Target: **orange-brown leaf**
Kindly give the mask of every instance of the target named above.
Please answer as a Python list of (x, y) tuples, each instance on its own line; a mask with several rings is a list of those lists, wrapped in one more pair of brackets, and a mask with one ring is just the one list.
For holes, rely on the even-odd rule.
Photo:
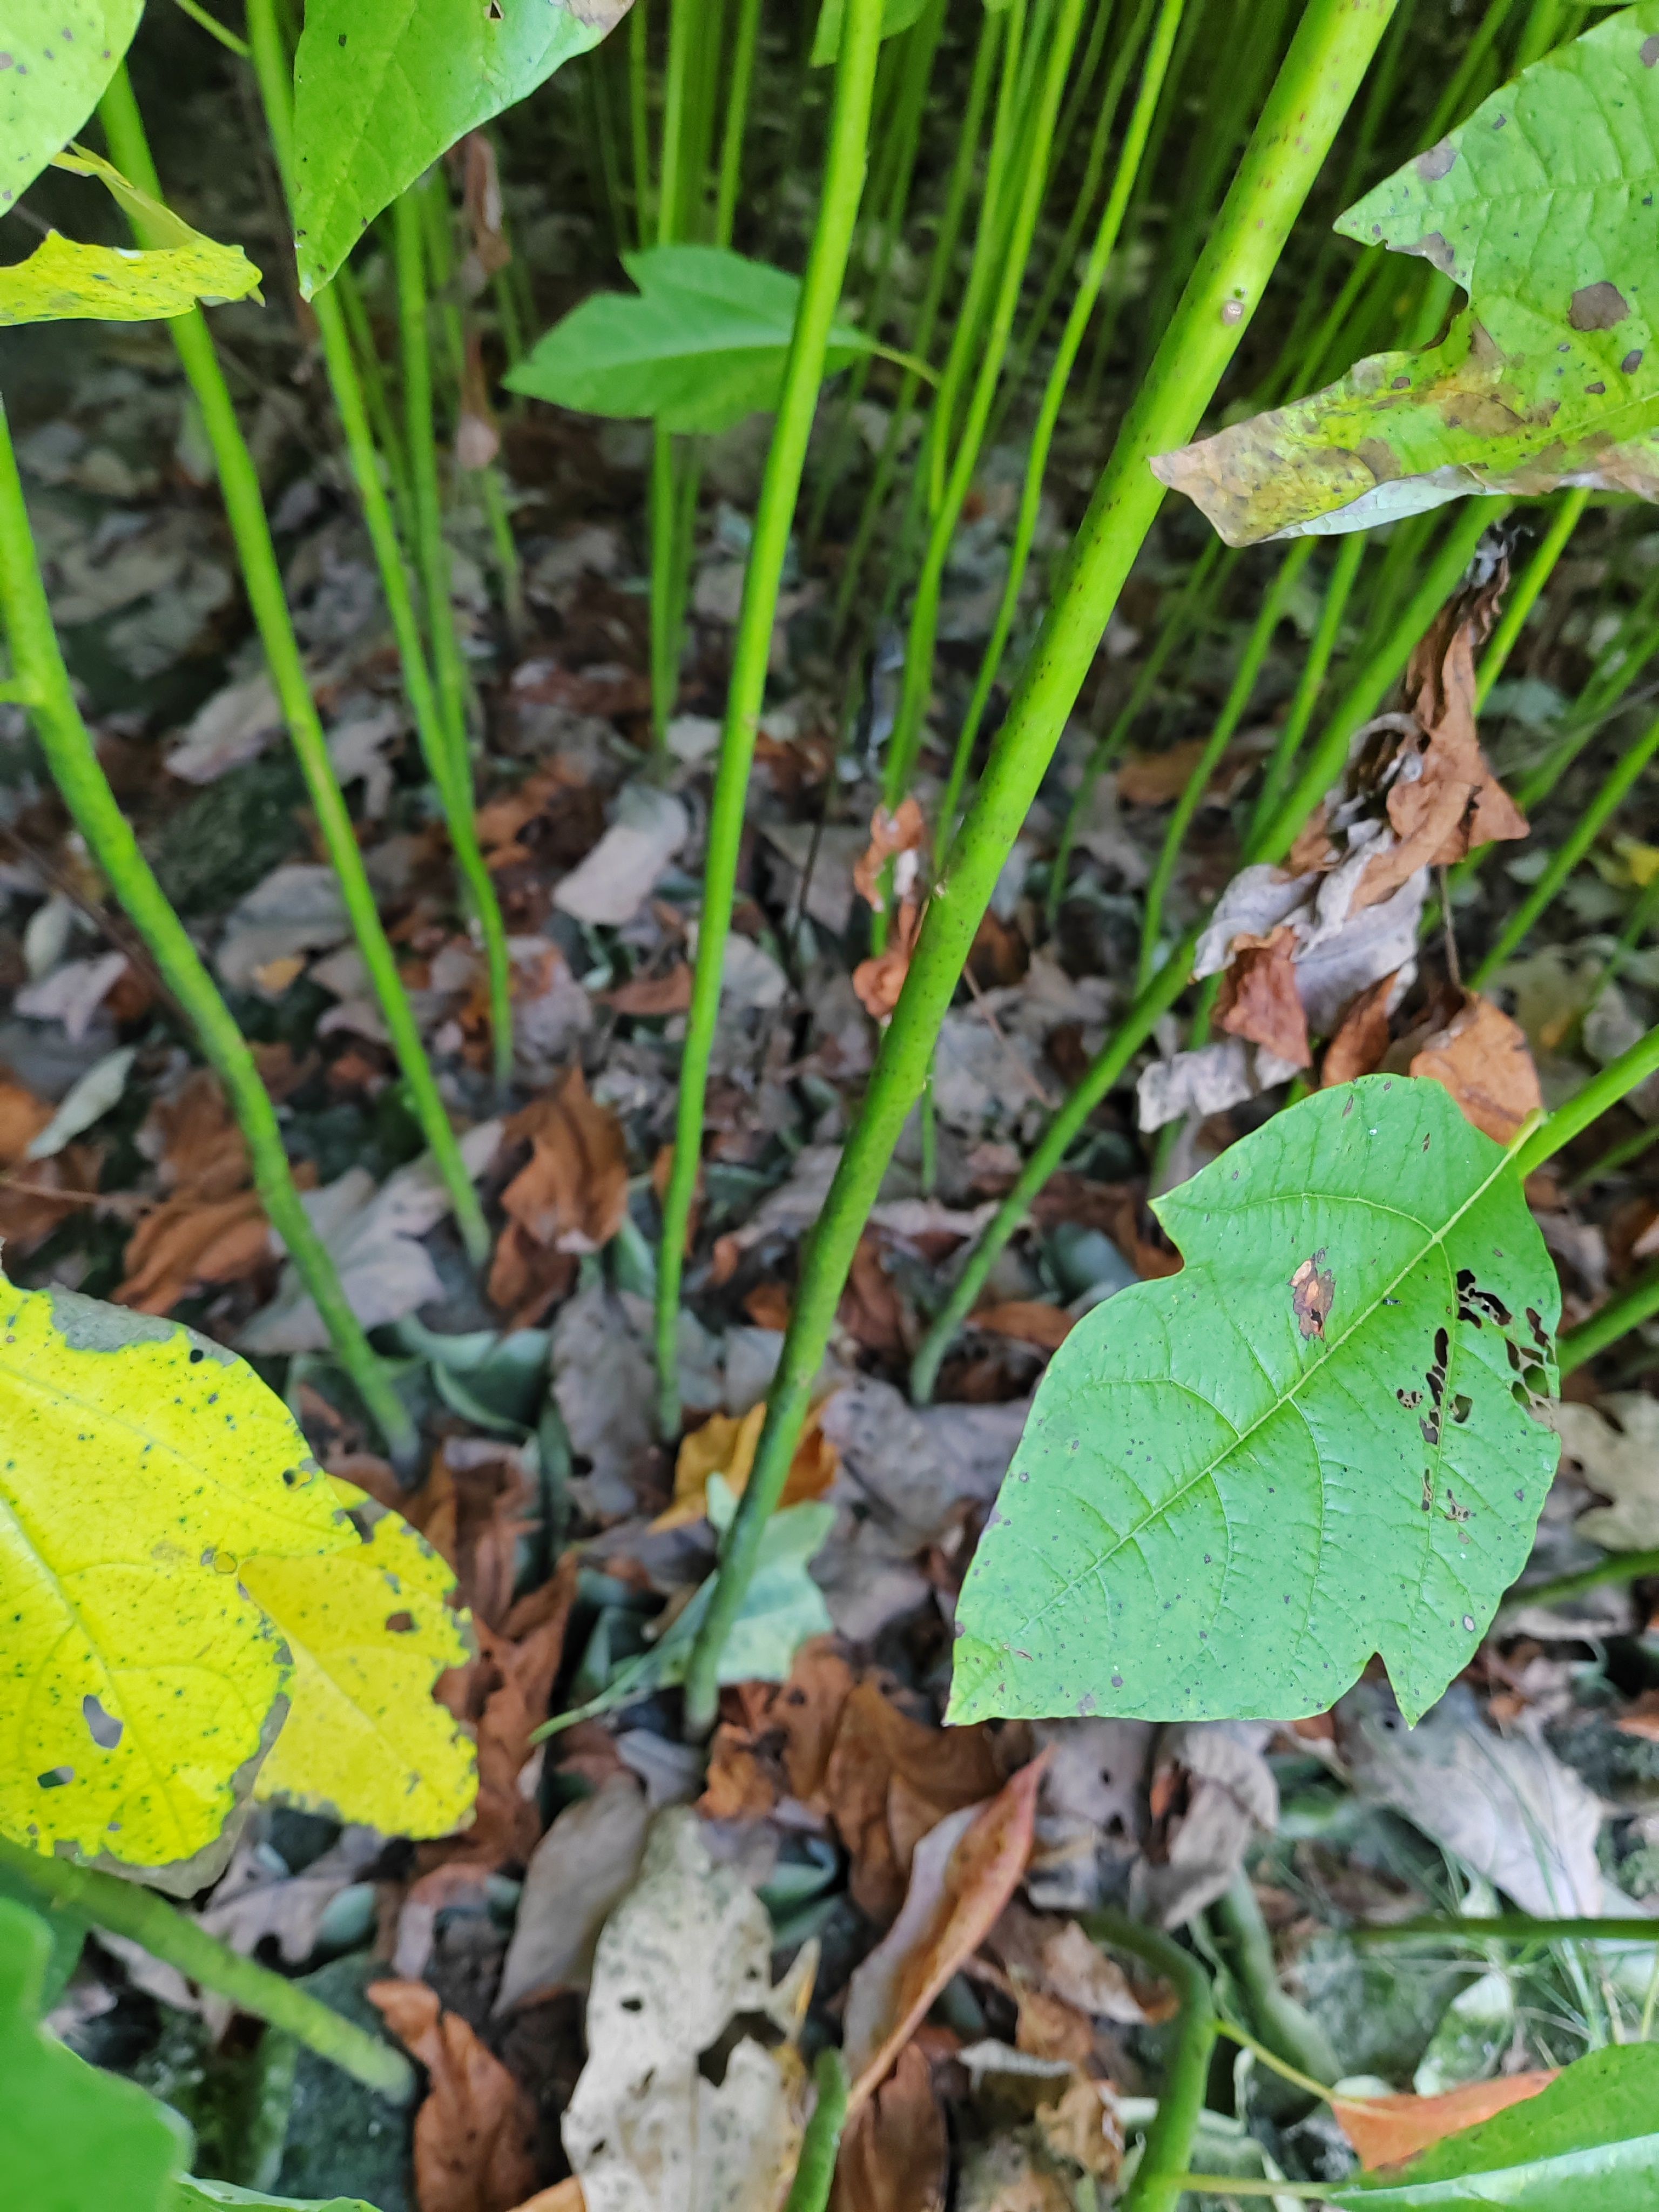
[(394, 2033), (428, 2071), (428, 2090), (414, 2122), (414, 2166), (419, 2212), (512, 2212), (536, 2186), (536, 2168), (531, 2148), (537, 2122), (535, 2106), (515, 2079), (458, 2014), (443, 2011), (436, 1993), (423, 1981), (389, 1980), (371, 1984), (367, 1993)]
[(1410, 1062), (1409, 1074), (1437, 1080), (1448, 1088), (1468, 1121), (1499, 1142), (1508, 1144), (1528, 1116), (1541, 1109), (1541, 1092), (1525, 1033), (1491, 1000), (1478, 994), (1471, 994), (1452, 1021), (1429, 1037)]
[(1511, 2106), (1541, 2093), (1557, 2078), (1556, 2070), (1540, 2070), (1468, 2083), (1437, 2096), (1396, 2095), (1360, 2100), (1333, 2099), (1333, 2110), (1366, 2171), (1407, 2159), (1446, 2136), (1480, 2124)]
[(933, 2086), (929, 2062), (916, 2043), (903, 2049), (890, 2076), (854, 2115), (844, 2133), (836, 2165), (830, 2212), (943, 2212), (948, 2174), (949, 2146), (944, 2113)]
[(1215, 1021), (1223, 1030), (1261, 1046), (1291, 1066), (1304, 1067), (1310, 1062), (1306, 1018), (1297, 983), (1293, 957), (1297, 933), (1283, 924), (1264, 938), (1243, 935), (1237, 939), (1217, 1002)]
[[(599, 1250), (615, 1236), (627, 1211), (628, 1166), (625, 1138), (616, 1114), (591, 1099), (580, 1066), (571, 1068), (555, 1089), (510, 1119), (502, 1135), (505, 1146), (531, 1143), (531, 1157), (504, 1191), (501, 1203), (509, 1220), (498, 1243), (489, 1282), (489, 1297), (520, 1326), (538, 1316), (552, 1296), (548, 1263)], [(551, 1274), (563, 1280), (573, 1272), (555, 1265)]]
[(970, 1316), (971, 1327), (1052, 1352), (1058, 1349), (1075, 1325), (1075, 1318), (1060, 1309), (1037, 1300), (1012, 1300), (980, 1308)]

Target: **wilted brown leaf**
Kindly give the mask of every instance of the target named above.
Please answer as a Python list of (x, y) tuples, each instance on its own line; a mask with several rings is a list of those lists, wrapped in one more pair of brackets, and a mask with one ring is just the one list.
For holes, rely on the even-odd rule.
[(511, 2212), (534, 2187), (537, 2178), (531, 2147), (537, 2123), (536, 2109), (524, 2090), (459, 2014), (443, 2011), (436, 1993), (424, 1982), (387, 1980), (370, 1984), (367, 1993), (398, 2037), (427, 2070), (429, 2088), (416, 2118), (414, 2133), (415, 2180), (419, 2212)]
[(892, 928), (884, 951), (859, 963), (853, 974), (853, 988), (861, 1005), (872, 1018), (880, 1021), (890, 1017), (901, 996), (921, 927), (921, 908), (914, 899), (905, 898), (898, 903)]
[(1426, 1040), (1410, 1062), (1409, 1074), (1437, 1080), (1450, 1091), (1468, 1121), (1502, 1144), (1510, 1142), (1529, 1115), (1542, 1109), (1541, 1091), (1526, 1036), (1514, 1021), (1483, 994), (1469, 994), (1458, 1014)]
[(979, 1308), (969, 1317), (969, 1325), (975, 1328), (999, 1334), (1051, 1352), (1058, 1349), (1075, 1325), (1075, 1318), (1059, 1308), (1036, 1300), (1013, 1300)]
[(1322, 1087), (1330, 1087), (1375, 1072), (1381, 1065), (1390, 1042), (1389, 1002), (1399, 978), (1397, 971), (1358, 994), (1347, 1007), (1326, 1049), (1321, 1075)]
[(1266, 936), (1242, 935), (1236, 938), (1216, 1006), (1215, 1022), (1221, 1030), (1261, 1046), (1291, 1066), (1305, 1067), (1310, 1061), (1306, 1017), (1297, 982), (1293, 957), (1297, 944), (1296, 932), (1287, 925), (1277, 927)]
[(903, 1907), (888, 1934), (855, 1971), (849, 1984), (844, 2017), (846, 2054), (854, 2108), (875, 2090), (945, 1984), (989, 1933), (1024, 1871), (1031, 1849), (1038, 1789), (1050, 1755), (1046, 1751), (1018, 1771), (993, 1801), (947, 1815), (917, 1844)]
[(478, 1657), (441, 1680), (438, 1693), (444, 1705), (477, 1732), (478, 1790), (472, 1825), (459, 1840), (464, 1853), (493, 1865), (527, 1863), (542, 1831), (535, 1790), (524, 1785), (534, 1753), (531, 1735), (546, 1719), (578, 1581), (580, 1555), (574, 1548), (563, 1554), (550, 1581), (513, 1607), (500, 1633), (475, 1616)]
[(628, 1206), (628, 1168), (625, 1137), (616, 1115), (590, 1098), (581, 1067), (572, 1067), (554, 1091), (508, 1120), (503, 1135), (504, 1146), (531, 1143), (531, 1158), (507, 1187), (501, 1201), (508, 1218), (497, 1244), (488, 1290), (494, 1304), (510, 1316), (510, 1327), (532, 1326), (570, 1280), (569, 1258), (600, 1249), (617, 1232)]
[(920, 868), (918, 860), (902, 857), (918, 855), (926, 838), (926, 826), (920, 805), (914, 795), (906, 796), (895, 813), (878, 805), (871, 818), (871, 842), (852, 872), (854, 889), (877, 913), (884, 910), (885, 902), (884, 877), (890, 862), (893, 864), (893, 895), (899, 902), (908, 898)]
[(1367, 2172), (1407, 2159), (1447, 2136), (1481, 2123), (1513, 2105), (1539, 2094), (1558, 2077), (1555, 2070), (1540, 2070), (1467, 2083), (1440, 2095), (1425, 2097), (1407, 2094), (1352, 2100), (1334, 2097), (1332, 2109)]
[(1121, 803), (1135, 807), (1166, 805), (1182, 794), (1208, 744), (1206, 737), (1183, 741), (1158, 752), (1130, 752), (1117, 772), (1116, 792)]
[[(659, 1530), (688, 1524), (706, 1516), (708, 1482), (717, 1473), (737, 1496), (746, 1487), (766, 1415), (763, 1401), (742, 1417), (715, 1414), (689, 1432), (681, 1443), (676, 1462), (673, 1504), (652, 1523)], [(815, 1409), (806, 1422), (797, 1443), (780, 1504), (787, 1506), (821, 1498), (834, 1480), (840, 1455), (822, 1432), (820, 1413)]]
[(933, 2083), (931, 2066), (914, 2041), (902, 2051), (892, 2072), (852, 2118), (843, 2135), (836, 2165), (830, 2212), (942, 2212), (948, 2178), (949, 2146), (945, 2116)]
[(103, 1159), (100, 1149), (91, 1144), (72, 1144), (48, 1159), (29, 1162), (27, 1149), (52, 1119), (54, 1108), (0, 1066), (0, 1239), (13, 1259), (25, 1255), (96, 1188)]
[(148, 1313), (167, 1314), (192, 1289), (244, 1280), (272, 1257), (265, 1214), (252, 1182), (246, 1146), (216, 1075), (198, 1069), (174, 1096), (152, 1105), (140, 1142), (158, 1162), (164, 1200), (140, 1221), (127, 1245), (125, 1279), (113, 1294), (116, 1302)]
[(690, 1006), (693, 979), (691, 968), (681, 960), (665, 973), (655, 976), (640, 975), (603, 994), (603, 1002), (621, 1015), (634, 1017), (666, 1017), (685, 1012)]

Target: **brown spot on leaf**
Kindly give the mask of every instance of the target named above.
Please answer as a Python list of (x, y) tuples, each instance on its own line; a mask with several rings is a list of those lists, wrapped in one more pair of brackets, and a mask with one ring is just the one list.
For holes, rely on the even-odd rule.
[(1640, 368), (1644, 357), (1643, 349), (1633, 349), (1620, 361), (1621, 372), (1627, 374), (1633, 374)]
[(1291, 1280), (1293, 1310), (1303, 1339), (1324, 1338), (1326, 1322), (1334, 1302), (1334, 1271), (1320, 1266), (1325, 1256), (1325, 1249), (1322, 1247), (1299, 1266)]
[(1572, 295), (1569, 314), (1570, 325), (1577, 331), (1589, 331), (1612, 329), (1630, 314), (1629, 306), (1615, 284), (1606, 279), (1577, 289)]

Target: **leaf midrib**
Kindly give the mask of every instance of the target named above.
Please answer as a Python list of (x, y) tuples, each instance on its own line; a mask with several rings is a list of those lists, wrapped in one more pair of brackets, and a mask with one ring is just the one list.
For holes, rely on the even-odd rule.
[[(1195, 1487), (1213, 1479), (1218, 1468), (1240, 1451), (1257, 1431), (1297, 1400), (1304, 1384), (1320, 1374), (1351, 1338), (1380, 1311), (1389, 1293), (1437, 1247), (1442, 1247), (1460, 1222), (1512, 1164), (1514, 1155), (1507, 1150), (1438, 1230), (1431, 1234), (1340, 1334), (1328, 1344), (1324, 1355), (1304, 1370), (1264, 1413), (1244, 1429), (1235, 1429), (1233, 1440), (1155, 1508), (1123, 1533), (1109, 1549), (1092, 1558), (1085, 1569), (1060, 1587), (1036, 1613), (1028, 1614), (1015, 1634), (1022, 1634), (1103, 1568), (1152, 1524), (1167, 1517)], [(1419, 1219), (1385, 1203), (1361, 1196), (1350, 1200), (1326, 1192), (1321, 1197), (1328, 1203), (1350, 1202), (1375, 1212), (1416, 1220)], [(1285, 1204), (1283, 1195), (1232, 1200), (1228, 1211), (1237, 1212), (1264, 1206)], [(1232, 1422), (1218, 1406), (1189, 1386), (1182, 1385), (1232, 1428)]]

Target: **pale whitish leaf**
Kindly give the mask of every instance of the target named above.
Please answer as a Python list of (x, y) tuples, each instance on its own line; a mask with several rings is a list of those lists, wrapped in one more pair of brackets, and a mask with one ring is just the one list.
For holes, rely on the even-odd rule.
[(1500, 1148), (1471, 1127), (1438, 1084), (1376, 1076), (1326, 1091), (1276, 1116), (1156, 1205), (1186, 1259), (1178, 1276), (1131, 1286), (1085, 1317), (1052, 1360), (959, 1601), (951, 1719), (1101, 1711), (1160, 1719), (1286, 1716), (1326, 1710), (1380, 1650), (1407, 1717), (1415, 1720), (1471, 1656), (1504, 1591), (1522, 1569), (1558, 1453), (1555, 1437), (1529, 1413), (1524, 1379), (1547, 1385), (1559, 1297), (1554, 1270)]
[(136, 1047), (119, 1047), (103, 1056), (70, 1089), (49, 1122), (31, 1142), (24, 1155), (31, 1162), (51, 1158), (112, 1109), (124, 1094), (127, 1076), (136, 1054)]
[(0, 211), (10, 207), (64, 145), (74, 137), (92, 112), (135, 34), (143, 9), (143, 0), (7, 0), (3, 27), (9, 66), (0, 73)]
[(1154, 461), (1156, 473), (1198, 502), (1228, 543), (1367, 526), (1469, 493), (1536, 494), (1572, 483), (1659, 497), (1659, 254), (1651, 206), (1659, 184), (1659, 0), (1642, 0), (1550, 53), (1486, 100), (1457, 131), (1377, 186), (1338, 222), (1344, 235), (1425, 258), (1465, 289), (1470, 301), (1441, 343), (1419, 353), (1388, 353), (1363, 361), (1337, 385)]
[[(575, 410), (619, 418), (650, 416), (672, 431), (719, 433), (749, 414), (776, 407), (799, 296), (799, 280), (786, 272), (722, 248), (681, 243), (623, 257), (637, 294), (598, 293), (553, 326), (503, 380), (511, 389)], [(826, 376), (872, 347), (855, 327), (837, 322), (831, 331), (825, 359)]]
[(477, 0), (308, 0), (295, 62), (294, 209), (301, 286), (307, 296), (330, 280), (371, 221), (464, 135), (532, 92), (562, 64), (593, 47), (626, 12), (630, 0), (514, 0), (494, 9)]

